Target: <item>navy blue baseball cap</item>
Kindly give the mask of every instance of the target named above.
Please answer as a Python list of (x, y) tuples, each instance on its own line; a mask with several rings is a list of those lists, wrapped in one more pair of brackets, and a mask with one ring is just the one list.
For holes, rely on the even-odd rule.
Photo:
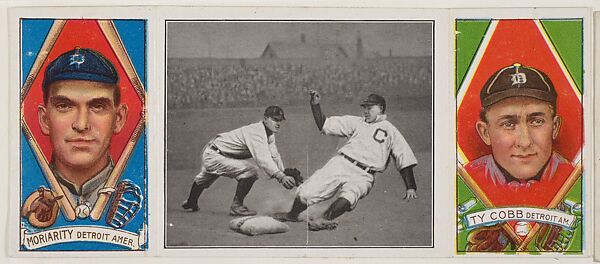
[(119, 78), (114, 66), (110, 61), (97, 51), (91, 49), (75, 47), (75, 49), (65, 52), (49, 64), (45, 72), (43, 84), (44, 89), (53, 82), (61, 80), (82, 80), (113, 84), (117, 84)]

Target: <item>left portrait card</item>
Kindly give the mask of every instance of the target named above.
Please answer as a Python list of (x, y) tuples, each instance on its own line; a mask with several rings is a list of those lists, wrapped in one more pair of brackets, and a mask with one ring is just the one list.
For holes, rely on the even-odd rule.
[(147, 151), (145, 123), (147, 32), (147, 19), (36, 19), (19, 18), (19, 87), (12, 87), (20, 90), (20, 129), (19, 144), (19, 185), (12, 186), (19, 189), (19, 240), (18, 251), (145, 251), (148, 247)]

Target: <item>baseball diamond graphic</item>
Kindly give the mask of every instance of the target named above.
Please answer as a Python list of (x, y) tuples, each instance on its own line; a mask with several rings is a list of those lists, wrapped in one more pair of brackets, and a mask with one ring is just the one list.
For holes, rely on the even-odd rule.
[[(581, 207), (581, 154), (583, 146), (582, 65), (582, 19), (546, 20), (505, 20), (456, 20), (456, 51), (457, 143), (457, 207), (462, 208), (459, 213), (459, 226), (457, 234), (457, 251), (521, 251), (536, 252), (540, 251), (581, 252), (582, 248), (581, 228), (575, 224), (562, 230), (558, 229), (553, 235), (569, 232), (567, 242), (560, 246), (551, 246), (555, 242), (545, 236), (549, 227), (555, 226), (537, 221), (526, 222), (522, 219), (510, 219), (488, 222), (484, 232), (477, 233), (466, 217), (467, 213), (482, 212), (495, 208), (524, 208), (543, 208), (552, 211), (565, 210), (565, 204)], [(553, 112), (561, 120), (554, 124), (556, 128), (551, 150), (564, 163), (551, 172), (549, 181), (541, 173), (533, 182), (529, 179), (525, 188), (515, 187), (514, 183), (503, 185), (478, 175), (474, 168), (483, 164), (497, 164), (500, 157), (492, 156), (492, 147), (499, 142), (486, 143), (477, 127), (482, 126), (480, 112), (489, 110), (495, 104), (482, 106), (480, 99), (481, 88), (490, 83), (491, 77), (502, 69), (512, 71), (504, 82), (511, 86), (501, 89), (517, 89), (522, 86), (534, 85), (535, 72), (546, 74), (557, 95)], [(486, 250), (468, 246), (478, 239), (468, 233), (476, 233), (480, 235), (499, 234), (500, 247)], [(505, 168), (499, 167), (504, 177), (512, 176)], [(514, 90), (513, 94), (525, 94), (526, 92)], [(494, 157), (489, 161), (484, 161), (485, 157)], [(462, 204), (469, 204), (470, 208), (463, 208)], [(485, 173), (492, 173), (487, 166)], [(507, 249), (507, 244), (515, 245)], [(503, 229), (493, 230), (496, 226)], [(548, 160), (544, 166), (550, 166)], [(499, 223), (494, 227), (488, 225)]]
[[(145, 20), (92, 20), (84, 19), (62, 20), (40, 19), (21, 19), (21, 71), (22, 77), (21, 100), (22, 147), (21, 202), (31, 193), (30, 188), (42, 185), (51, 189), (57, 200), (62, 212), (54, 224), (53, 228), (69, 228), (72, 224), (84, 228), (104, 225), (107, 209), (119, 201), (109, 202), (112, 194), (122, 177), (136, 186), (141, 187), (140, 200), (145, 200), (146, 188), (145, 105), (145, 55)], [(99, 71), (99, 67), (113, 67), (120, 95), (120, 105), (127, 107), (125, 114), (123, 127), (110, 138), (108, 152), (111, 166), (97, 198), (84, 208), (81, 204), (74, 204), (73, 199), (65, 199), (65, 195), (71, 195), (72, 191), (65, 188), (65, 180), (56, 175), (53, 154), (56, 146), (42, 129), (39, 114), (41, 107), (45, 104), (42, 86), (45, 78), (51, 78), (47, 71), (52, 62), (54, 68), (71, 67), (78, 69), (67, 74), (79, 77), (56, 80), (94, 80), (98, 73), (86, 73), (82, 71)], [(116, 244), (112, 245), (101, 243), (110, 241), (87, 240), (83, 239), (76, 243), (42, 246), (41, 250), (145, 250), (146, 205), (142, 205), (142, 212), (127, 219), (130, 225), (121, 231), (130, 233), (114, 233), (128, 236), (134, 234), (139, 244), (135, 245)], [(20, 235), (27, 237), (40, 231), (45, 231), (29, 227), (22, 219), (26, 232)], [(91, 63), (107, 63), (111, 66), (85, 66)], [(70, 56), (65, 63), (61, 65), (60, 58)], [(39, 248), (21, 244), (28, 250)], [(45, 180), (40, 182), (38, 174)]]

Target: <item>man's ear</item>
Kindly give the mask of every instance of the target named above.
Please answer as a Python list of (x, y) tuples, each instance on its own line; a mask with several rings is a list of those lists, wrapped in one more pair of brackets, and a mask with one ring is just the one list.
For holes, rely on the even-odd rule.
[(47, 107), (46, 109), (45, 105), (38, 105), (38, 121), (41, 128), (42, 133), (47, 136), (49, 135), (50, 131), (48, 118), (47, 111)]
[(489, 124), (481, 120), (476, 123), (476, 129), (478, 133), (478, 134), (484, 143), (489, 146), (490, 144), (491, 146), (491, 142), (489, 134)]
[(559, 116), (555, 116), (553, 119), (553, 128), (552, 137), (554, 141), (557, 137), (558, 137), (561, 125), (562, 125), (562, 118)]
[(119, 104), (117, 107), (116, 111), (116, 115), (115, 126), (113, 132), (114, 134), (118, 134), (123, 128), (126, 122), (128, 114), (128, 109), (127, 105), (123, 104)]

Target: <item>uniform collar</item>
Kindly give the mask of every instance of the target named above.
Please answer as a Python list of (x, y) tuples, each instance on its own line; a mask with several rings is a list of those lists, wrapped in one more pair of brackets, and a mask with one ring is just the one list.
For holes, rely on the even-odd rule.
[(540, 181), (545, 170), (551, 158), (549, 158), (545, 165), (541, 168), (535, 176), (526, 180), (522, 180), (517, 178), (512, 175), (497, 162), (496, 162), (494, 158), (494, 162), (498, 168), (501, 172), (505, 179), (507, 184), (513, 182), (521, 183), (525, 183), (531, 181)]
[[(379, 115), (378, 115), (376, 119), (373, 122), (369, 123), (365, 121), (366, 123), (371, 124), (372, 124), (384, 121), (387, 119), (387, 115), (385, 114), (381, 114)], [(364, 122), (364, 117), (363, 120)]]
[(273, 136), (273, 132), (268, 128), (267, 127), (264, 122), (265, 121), (260, 121), (260, 122), (263, 126), (265, 130), (267, 137), (267, 138), (271, 136), (272, 134)]
[(72, 194), (79, 196), (85, 196), (96, 190), (105, 183), (108, 178), (110, 173), (113, 169), (114, 165), (112, 158), (110, 158), (109, 164), (97, 174), (93, 177), (84, 183), (82, 186), (78, 186), (64, 178), (59, 171), (55, 170), (55, 166), (53, 164), (51, 167), (61, 185), (65, 186)]

